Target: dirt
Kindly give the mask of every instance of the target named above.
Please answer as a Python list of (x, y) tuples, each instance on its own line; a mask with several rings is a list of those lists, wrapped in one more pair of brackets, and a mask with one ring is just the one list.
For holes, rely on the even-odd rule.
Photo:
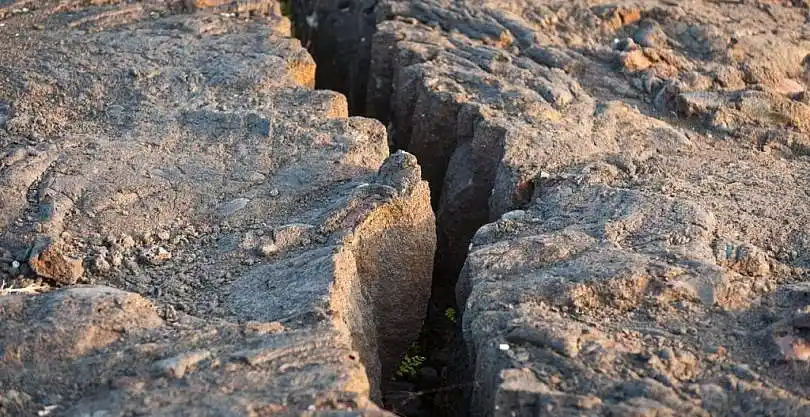
[(802, 1), (392, 0), (292, 0), (283, 6), (273, 1), (209, 1), (179, 2), (0, 2), (0, 183), (0, 355), (0, 414), (12, 416), (236, 415), (573, 416), (798, 416), (810, 414), (810, 323), (808, 305), (810, 158), (808, 83), (808, 5)]
[(429, 295), (435, 243), (435, 222), (427, 188), (413, 154), (389, 152), (385, 129), (378, 121), (349, 117), (346, 98), (334, 92), (314, 90), (315, 63), (298, 41), (290, 36), (291, 25), (277, 3), (107, 3), (25, 2), (3, 8), (0, 90), (5, 111), (0, 137), (4, 152), (0, 165), (0, 237), (3, 285), (0, 296), (0, 415), (126, 416), (133, 415), (386, 415), (373, 401), (380, 402), (382, 381), (390, 379), (402, 354), (421, 329)]
[[(755, 1), (513, 1), (378, 1), (369, 62), (352, 62), (346, 72), (369, 72), (364, 113), (388, 124), (391, 144), (416, 155), (430, 184), (437, 216), (438, 244), (431, 307), (422, 338), (428, 366), (445, 377), (439, 389), (423, 390), (416, 381), (413, 397), (431, 397), (420, 411), (396, 401), (390, 406), (412, 415), (802, 415), (807, 413), (807, 333), (797, 322), (806, 309), (808, 155), (807, 150), (807, 5), (802, 2)], [(355, 7), (320, 17), (327, 29), (355, 19)], [(459, 308), (460, 339), (445, 316), (446, 308)], [(301, 2), (328, 11), (333, 2)], [(318, 44), (310, 49), (320, 61)]]

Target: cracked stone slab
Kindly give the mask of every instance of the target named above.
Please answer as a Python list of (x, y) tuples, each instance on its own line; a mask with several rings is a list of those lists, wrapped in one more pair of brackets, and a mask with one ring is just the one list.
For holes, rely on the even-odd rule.
[[(3, 105), (0, 223), (1, 271), (13, 290), (0, 292), (2, 363), (0, 415), (21, 415), (48, 409), (67, 416), (148, 414), (153, 415), (321, 415), (386, 415), (378, 406), (381, 385), (420, 330), (429, 294), (435, 244), (435, 222), (429, 192), (413, 155), (402, 153), (390, 157), (385, 128), (375, 120), (348, 117), (347, 98), (331, 91), (314, 91), (315, 63), (298, 41), (289, 37), (290, 22), (281, 16), (279, 4), (246, 10), (243, 4), (150, 2), (97, 4), (41, 1), (3, 5), (0, 38), (13, 47), (0, 48), (0, 95)], [(40, 282), (58, 286), (79, 284), (38, 295), (21, 293), (16, 289)]]
[[(807, 145), (806, 10), (800, 2), (635, 1), (631, 2), (454, 0), (379, 1), (376, 8), (369, 60), (349, 63), (348, 72), (368, 73), (365, 110), (389, 125), (392, 145), (418, 156), (437, 208), (439, 276), (447, 277), (446, 291), (456, 290), (472, 374), (452, 382), (473, 385), (472, 415), (786, 415), (807, 408), (806, 372), (797, 370), (806, 356), (807, 334), (788, 320), (806, 306), (801, 285), (807, 274)], [(357, 1), (345, 10), (319, 18), (329, 26), (358, 22)]]

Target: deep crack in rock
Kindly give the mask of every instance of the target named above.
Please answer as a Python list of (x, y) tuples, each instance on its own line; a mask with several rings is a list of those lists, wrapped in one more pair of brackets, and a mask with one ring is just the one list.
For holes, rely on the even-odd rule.
[[(0, 415), (59, 413), (66, 416), (194, 413), (222, 415), (385, 415), (378, 404), (405, 416), (810, 415), (808, 307), (808, 136), (806, 2), (757, 0), (730, 2), (644, 0), (611, 4), (540, 0), (290, 0), (223, 0), (120, 2), (7, 1), (1, 4), (0, 59), (0, 273), (5, 281), (0, 289)], [(292, 26), (280, 15), (291, 12), (299, 42), (289, 39)], [(71, 286), (39, 295), (43, 284)]]
[[(519, 1), (383, 0), (375, 3), (375, 22), (360, 14), (364, 1), (294, 1), (312, 54), (332, 69), (320, 85), (350, 94), (353, 111), (386, 123), (392, 148), (414, 153), (430, 186), (437, 222), (438, 242), (431, 303), (421, 342), (428, 370), (458, 378), (442, 379), (439, 390), (416, 383), (395, 386), (412, 392), (386, 405), (408, 415), (707, 415), (755, 415), (766, 410), (783, 416), (809, 405), (802, 398), (809, 391), (801, 372), (774, 374), (760, 361), (805, 358), (807, 339), (788, 325), (762, 340), (743, 328), (765, 328), (769, 320), (758, 318), (767, 310), (781, 318), (798, 306), (773, 293), (775, 289), (793, 294), (807, 269), (804, 200), (807, 132), (805, 17), (802, 2), (641, 2), (599, 6), (584, 2)], [(726, 369), (748, 369), (758, 363), (772, 378), (766, 387), (738, 381), (764, 381), (762, 375)], [(461, 336), (447, 322), (446, 308), (459, 308)], [(694, 334), (706, 335), (707, 341), (692, 340)]]

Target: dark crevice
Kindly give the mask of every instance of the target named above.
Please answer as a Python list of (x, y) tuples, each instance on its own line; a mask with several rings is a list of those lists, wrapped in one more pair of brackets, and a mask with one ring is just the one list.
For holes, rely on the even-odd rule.
[[(291, 9), (296, 34), (317, 62), (316, 87), (340, 92), (347, 96), (351, 115), (376, 118), (388, 127), (391, 152), (402, 149), (417, 156), (425, 179), (430, 184), (432, 204), (437, 217), (437, 243), (431, 299), (420, 338), (416, 343), (415, 355), (425, 358), (413, 375), (383, 382), (384, 407), (402, 416), (462, 416), (467, 414), (473, 378), (461, 329), (461, 310), (457, 304), (455, 286), (465, 261), (472, 236), (490, 217), (488, 200), (494, 177), (493, 155), (477, 155), (471, 144), (478, 129), (486, 141), (498, 136), (490, 133), (487, 126), (479, 127), (481, 118), (477, 111), (426, 89), (417, 74), (412, 77), (398, 77), (400, 82), (411, 82), (411, 89), (394, 86), (395, 72), (412, 63), (410, 58), (394, 57), (397, 38), (387, 33), (375, 33), (377, 24), (387, 18), (376, 0), (292, 0)], [(392, 97), (395, 90), (401, 92), (393, 104)], [(442, 189), (450, 183), (452, 190)]]
[(347, 98), (351, 115), (363, 116), (366, 112), (366, 93), (368, 80), (372, 37), (376, 29), (377, 18), (375, 11), (379, 0), (290, 0), (291, 11), (295, 35), (309, 51), (316, 60), (316, 88), (333, 90), (344, 94)]

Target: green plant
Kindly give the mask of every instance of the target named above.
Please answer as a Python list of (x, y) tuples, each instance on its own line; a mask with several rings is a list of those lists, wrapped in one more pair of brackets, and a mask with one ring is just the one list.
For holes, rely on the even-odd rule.
[(411, 378), (416, 376), (416, 374), (425, 362), (426, 358), (420, 354), (418, 346), (416, 344), (412, 344), (406, 352), (399, 364), (396, 372), (396, 376), (402, 378)]
[(456, 323), (456, 311), (454, 308), (450, 307), (445, 310), (445, 317), (453, 323)]

